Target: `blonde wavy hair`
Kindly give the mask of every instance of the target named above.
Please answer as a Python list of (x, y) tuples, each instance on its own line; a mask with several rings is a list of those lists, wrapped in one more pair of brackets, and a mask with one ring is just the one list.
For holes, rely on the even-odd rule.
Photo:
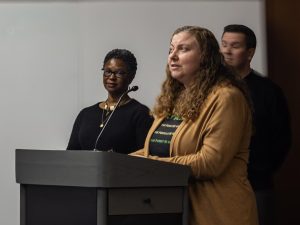
[(166, 79), (162, 85), (161, 92), (156, 101), (153, 112), (156, 117), (165, 117), (171, 115), (176, 115), (185, 120), (195, 120), (198, 116), (202, 106), (207, 98), (214, 88), (219, 85), (233, 85), (239, 88), (244, 94), (249, 101), (249, 97), (244, 85), (240, 78), (239, 78), (223, 66), (223, 57), (219, 50), (219, 44), (212, 32), (204, 28), (196, 26), (185, 26), (177, 29), (173, 34), (171, 39), (172, 41), (173, 36), (181, 32), (187, 32), (193, 35), (196, 39), (200, 47), (201, 53), (201, 60), (199, 70), (193, 79), (192, 84), (186, 89), (183, 84), (171, 77), (171, 75), (168, 64), (166, 68)]

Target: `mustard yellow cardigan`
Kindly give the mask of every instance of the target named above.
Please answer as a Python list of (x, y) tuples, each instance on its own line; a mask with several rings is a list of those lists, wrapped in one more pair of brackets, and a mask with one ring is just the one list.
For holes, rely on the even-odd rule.
[(193, 178), (189, 185), (188, 189), (190, 204), (190, 210), (189, 225), (258, 225), (256, 204), (254, 194), (247, 178), (248, 147), (252, 128), (251, 117), (251, 113), (244, 96), (241, 91), (232, 86), (222, 86), (215, 89), (210, 95), (206, 101), (197, 120), (193, 122), (182, 122), (173, 135), (170, 146), (170, 157), (164, 158), (149, 155), (149, 142), (153, 133), (165, 118), (156, 118), (147, 136), (144, 148), (132, 154), (135, 155), (142, 155), (146, 157), (158, 160), (186, 165), (191, 167)]

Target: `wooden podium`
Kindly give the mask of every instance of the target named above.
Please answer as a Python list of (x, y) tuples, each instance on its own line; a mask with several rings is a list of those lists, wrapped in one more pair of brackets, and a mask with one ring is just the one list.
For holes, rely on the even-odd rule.
[(20, 184), (20, 225), (27, 225), (187, 225), (187, 213), (188, 209), (187, 188), (190, 172), (189, 167), (110, 152), (88, 151), (37, 150), (17, 149), (15, 157), (16, 175), (16, 182)]

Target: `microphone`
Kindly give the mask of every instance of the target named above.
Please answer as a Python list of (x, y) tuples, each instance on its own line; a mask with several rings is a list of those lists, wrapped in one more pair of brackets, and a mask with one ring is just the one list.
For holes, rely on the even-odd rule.
[[(97, 144), (103, 132), (106, 127), (106, 126), (109, 122), (112, 116), (119, 105), (123, 97), (124, 96), (130, 92), (135, 91), (139, 90), (138, 89), (138, 86), (132, 86), (132, 87), (125, 91), (118, 100), (118, 101), (112, 112), (109, 116), (107, 120), (102, 129), (97, 137), (94, 147), (94, 150), (92, 151), (100, 151), (97, 148)], [(111, 149), (110, 151), (112, 151)]]
[(132, 86), (132, 87), (128, 89), (127, 93), (132, 92), (130, 91), (134, 91), (134, 92), (138, 90), (138, 86)]

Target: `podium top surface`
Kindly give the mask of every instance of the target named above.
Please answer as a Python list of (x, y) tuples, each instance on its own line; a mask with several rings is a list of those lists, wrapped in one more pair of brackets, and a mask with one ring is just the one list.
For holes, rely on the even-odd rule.
[(110, 152), (88, 151), (40, 150), (17, 149), (15, 153), (16, 182), (23, 184), (51, 185), (89, 187), (115, 188), (128, 187), (160, 187), (187, 186), (190, 173), (189, 167), (185, 166), (148, 159)]

